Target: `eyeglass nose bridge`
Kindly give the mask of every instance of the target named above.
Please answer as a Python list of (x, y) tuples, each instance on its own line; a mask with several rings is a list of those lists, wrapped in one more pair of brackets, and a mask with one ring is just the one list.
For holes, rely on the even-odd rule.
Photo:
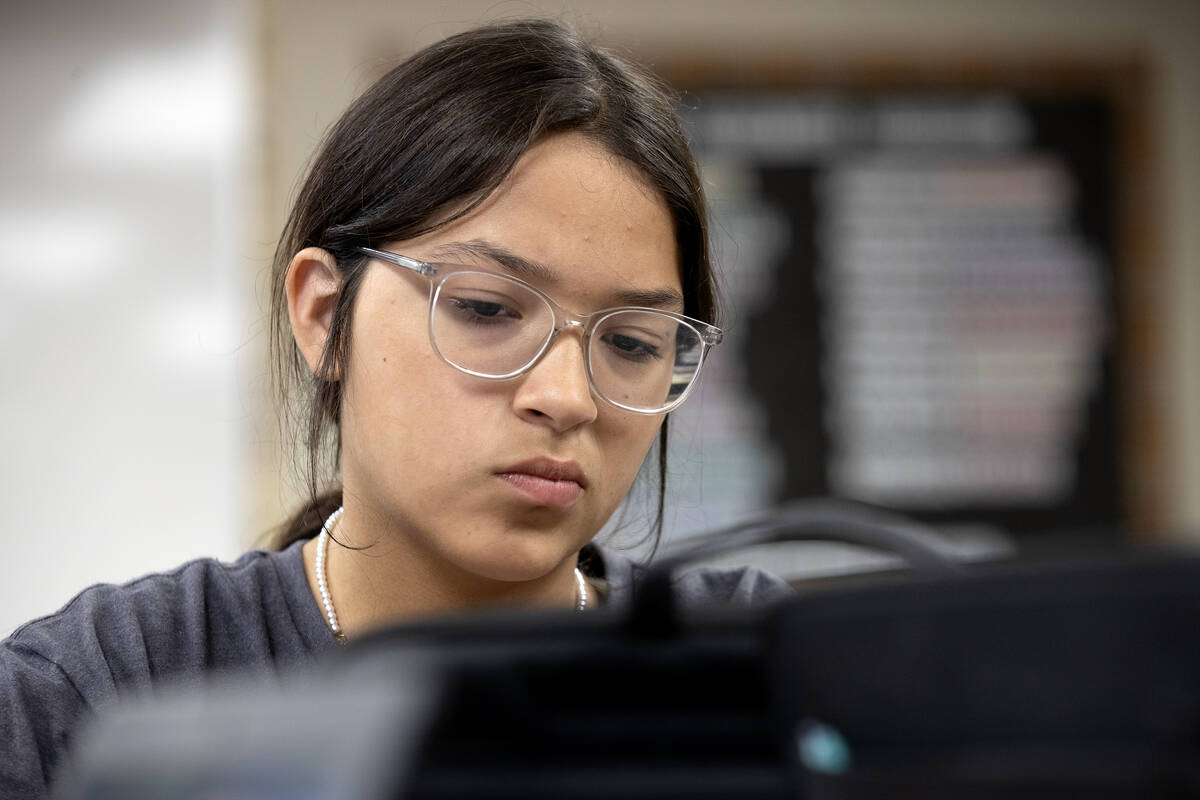
[(565, 310), (551, 299), (546, 297), (555, 315), (555, 322), (554, 326), (537, 356), (522, 370), (520, 374), (526, 373), (534, 369), (552, 349), (560, 334), (568, 328), (577, 328), (580, 333), (580, 345), (582, 353), (585, 372), (589, 371), (590, 365), (588, 359), (588, 342), (589, 334), (588, 315), (579, 315)]

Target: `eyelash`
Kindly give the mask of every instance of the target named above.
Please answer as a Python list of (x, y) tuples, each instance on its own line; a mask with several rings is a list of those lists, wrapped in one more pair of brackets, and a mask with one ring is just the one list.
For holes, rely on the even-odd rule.
[[(657, 348), (635, 338), (615, 333), (610, 333), (601, 338), (621, 357), (634, 362), (642, 362), (661, 359), (662, 355)], [(636, 344), (638, 350), (627, 350), (616, 345), (612, 340), (617, 337), (627, 340)]]
[[(519, 320), (521, 316), (502, 304), (490, 301), (482, 301), (459, 298), (453, 298), (451, 302), (462, 318), (470, 324), (488, 326), (502, 324), (505, 319)], [(498, 312), (491, 314), (480, 313), (480, 307), (494, 307)]]

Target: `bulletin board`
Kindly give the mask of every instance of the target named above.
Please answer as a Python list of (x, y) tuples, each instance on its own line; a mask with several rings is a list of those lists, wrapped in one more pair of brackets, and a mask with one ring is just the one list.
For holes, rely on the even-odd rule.
[(1159, 371), (1157, 322), (1147, 299), (1155, 281), (1145, 71), (1137, 62), (1084, 64), (906, 64), (900, 60), (815, 66), (784, 57), (735, 62), (692, 57), (658, 62), (661, 74), (683, 93), (683, 115), (709, 192), (728, 334), (706, 403), (741, 417), (730, 425), (705, 426), (704, 471), (711, 486), (695, 502), (737, 505), (739, 480), (750, 470), (770, 486), (771, 501), (830, 495), (880, 504), (935, 523), (986, 523), (1021, 537), (1061, 532), (1088, 536), (1153, 538), (1161, 533)]

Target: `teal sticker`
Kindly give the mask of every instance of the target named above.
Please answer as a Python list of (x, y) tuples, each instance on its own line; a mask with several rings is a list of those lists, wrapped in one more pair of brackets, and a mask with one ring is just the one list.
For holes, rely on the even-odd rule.
[(797, 744), (800, 761), (808, 770), (818, 773), (830, 775), (841, 775), (849, 769), (851, 762), (851, 755), (849, 747), (842, 735), (833, 727), (815, 720), (807, 719), (799, 724), (797, 734)]

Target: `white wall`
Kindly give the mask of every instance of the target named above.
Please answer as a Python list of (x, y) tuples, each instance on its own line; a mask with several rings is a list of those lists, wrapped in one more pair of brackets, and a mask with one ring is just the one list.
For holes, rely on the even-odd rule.
[(0, 389), (0, 491), (5, 502), (3, 547), (6, 578), (0, 585), (0, 636), (27, 619), (54, 610), (84, 586), (97, 581), (121, 581), (205, 554), (231, 557), (243, 547), (244, 434), (256, 409), (244, 401), (246, 342), (253, 338), (246, 282), (243, 212), (255, 186), (245, 186), (249, 108), (246, 32), (251, 21), (231, 3), (160, 4), (152, 0), (96, 3), (26, 2), (6, 4), (0, 31), (0, 255), (0, 360), (6, 367)]

